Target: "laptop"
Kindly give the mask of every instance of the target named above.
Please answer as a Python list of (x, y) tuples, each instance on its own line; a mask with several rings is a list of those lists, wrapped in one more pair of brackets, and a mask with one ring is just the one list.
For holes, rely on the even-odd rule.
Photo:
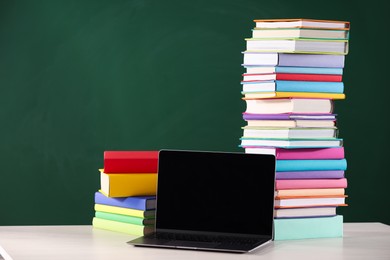
[(161, 150), (159, 154), (157, 196), (156, 220), (154, 232), (128, 242), (126, 243), (138, 246), (218, 251), (242, 253), (251, 251), (273, 241), (273, 223), (275, 172), (275, 157), (271, 155), (202, 151)]

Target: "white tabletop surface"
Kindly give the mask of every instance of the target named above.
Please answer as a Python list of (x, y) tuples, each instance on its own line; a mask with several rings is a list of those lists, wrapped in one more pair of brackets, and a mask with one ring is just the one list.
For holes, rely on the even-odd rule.
[(33, 260), (37, 259), (41, 260), (50, 259), (62, 260), (79, 259), (87, 260), (92, 259), (105, 259), (116, 260), (127, 259), (136, 260), (140, 259), (185, 260), (199, 259), (204, 260), (211, 259), (215, 260), (222, 259), (270, 259), (274, 260), (281, 259), (285, 260), (304, 259), (316, 260), (325, 259), (329, 260), (346, 259), (357, 259), (372, 260), (377, 259), (390, 260), (390, 226), (379, 223), (345, 223), (344, 228), (344, 238), (316, 239), (276, 241), (269, 245), (250, 253), (240, 254), (168, 249), (145, 248), (130, 246), (124, 242), (134, 238), (134, 236), (107, 231), (95, 229), (90, 226), (0, 226), (0, 253), (4, 259), (22, 260), (26, 259)]

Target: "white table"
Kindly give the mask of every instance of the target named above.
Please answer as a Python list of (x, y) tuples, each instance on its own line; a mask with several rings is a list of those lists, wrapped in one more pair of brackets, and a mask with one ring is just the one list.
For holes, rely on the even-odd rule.
[[(94, 259), (114, 260), (129, 259), (133, 260), (144, 259), (180, 260), (235, 259), (260, 259), (285, 260), (302, 259), (318, 260), (357, 259), (372, 260), (379, 259), (390, 260), (390, 226), (379, 223), (345, 223), (344, 228), (344, 238), (295, 240), (285, 241), (277, 241), (263, 248), (247, 254), (236, 254), (183, 250), (148, 248), (134, 247), (124, 243), (134, 238), (133, 236), (107, 231), (95, 229), (90, 226), (0, 226), (0, 253), (2, 247), (13, 260), (36, 259), (42, 260), (49, 259), (62, 260), (81, 259), (85, 260)], [(6, 254), (2, 252), (4, 259), (8, 260)]]

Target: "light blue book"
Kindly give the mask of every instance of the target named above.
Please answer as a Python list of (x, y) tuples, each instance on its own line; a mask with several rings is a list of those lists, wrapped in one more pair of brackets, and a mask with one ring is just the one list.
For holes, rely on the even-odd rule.
[(274, 81), (263, 81), (241, 82), (243, 85), (243, 90), (242, 94), (257, 92), (268, 92), (272, 91), (281, 92), (301, 92), (324, 93), (344, 93), (344, 86), (343, 82), (326, 82), (304, 81), (292, 81), (276, 80)]
[(335, 160), (276, 160), (276, 172), (302, 171), (325, 171), (338, 170), (345, 171), (347, 168), (347, 163), (346, 159), (339, 159)]
[(339, 215), (331, 217), (324, 217), (302, 218), (278, 219), (274, 219), (274, 240), (287, 240), (298, 239), (321, 238), (335, 238), (343, 236), (343, 216)]

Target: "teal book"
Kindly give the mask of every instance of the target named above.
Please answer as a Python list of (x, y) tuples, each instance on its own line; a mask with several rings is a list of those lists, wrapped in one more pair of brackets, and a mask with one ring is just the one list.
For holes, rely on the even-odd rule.
[(346, 159), (339, 159), (335, 160), (276, 160), (276, 172), (305, 171), (325, 171), (330, 170), (328, 171), (336, 170), (345, 171), (347, 168), (347, 163)]
[(251, 81), (241, 82), (243, 89), (242, 94), (254, 92), (269, 92), (273, 91), (280, 92), (306, 92), (317, 93), (315, 92), (324, 93), (344, 93), (344, 86), (343, 82), (317, 81), (305, 81), (283, 80), (274, 80), (268, 81)]
[(331, 217), (325, 217), (303, 218), (278, 219), (274, 219), (274, 240), (286, 240), (299, 239), (322, 238), (334, 238), (343, 236), (343, 216), (339, 215)]

